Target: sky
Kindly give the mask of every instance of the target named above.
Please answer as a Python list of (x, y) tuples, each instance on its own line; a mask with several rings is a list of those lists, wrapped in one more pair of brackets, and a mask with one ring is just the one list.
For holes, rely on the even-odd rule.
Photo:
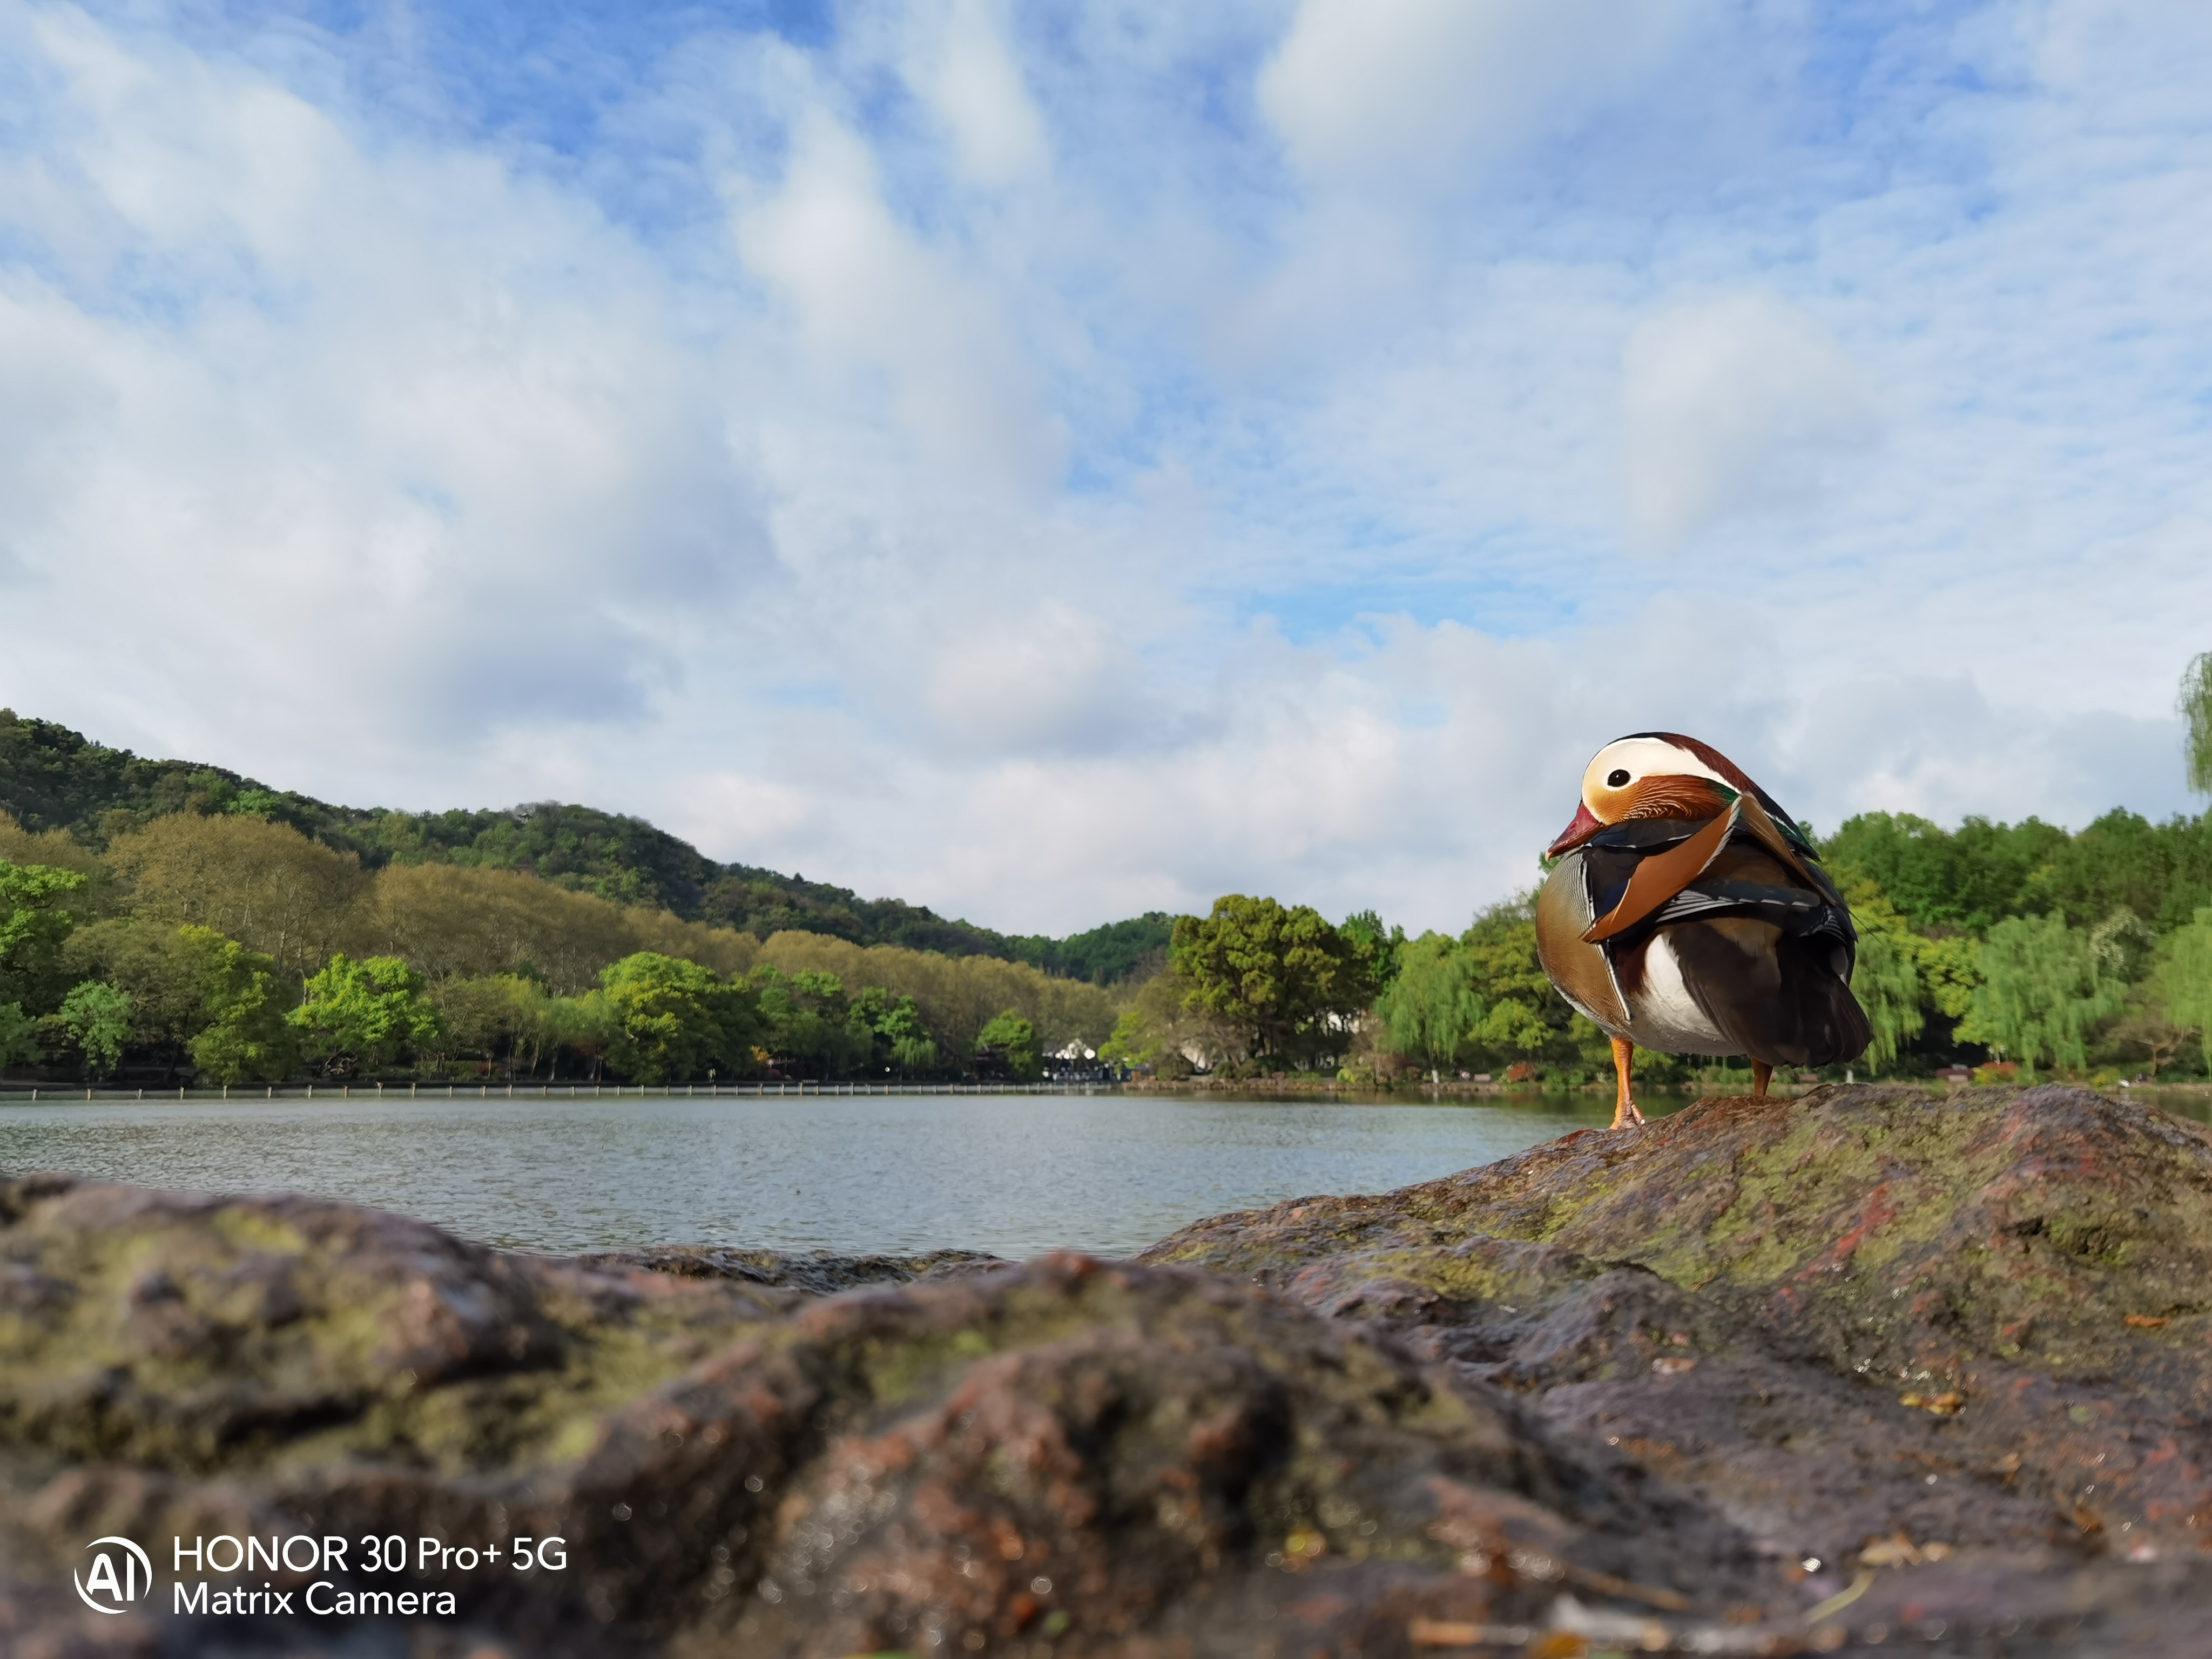
[(1671, 728), (1711, 742), (1822, 831), (1866, 810), (2085, 823), (2108, 810), (2187, 811), (2174, 689), (2212, 617), (2212, 8), (2193, 0), (1820, 6), (1794, 0), (1290, 0), (658, 4), (653, 1), (0, 4), (0, 702), (142, 753), (204, 760), (331, 800), (422, 810), (563, 799), (648, 817), (720, 859), (800, 872), (1010, 931), (1061, 933), (1238, 890), (1442, 929), (1531, 883), (1593, 750), (1626, 732)]

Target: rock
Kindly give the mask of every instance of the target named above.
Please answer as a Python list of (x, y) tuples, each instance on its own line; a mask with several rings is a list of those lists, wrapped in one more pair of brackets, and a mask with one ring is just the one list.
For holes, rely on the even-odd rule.
[(824, 1252), (796, 1253), (696, 1245), (594, 1251), (580, 1259), (599, 1266), (641, 1267), (687, 1278), (723, 1279), (818, 1295), (832, 1294), (867, 1284), (904, 1283), (973, 1273), (1009, 1265), (1001, 1259), (975, 1251), (947, 1249), (917, 1256), (849, 1256)]
[[(17, 1653), (670, 1654), (1414, 1655), (1540, 1638), (1541, 1651), (1869, 1652), (1903, 1638), (1978, 1653), (2199, 1653), (2212, 1592), (2200, 1585), (2212, 1276), (2212, 1136), (2153, 1110), (2058, 1087), (1954, 1095), (1856, 1087), (1784, 1101), (1706, 1101), (1636, 1133), (1583, 1133), (1483, 1169), (1376, 1197), (1311, 1199), (1198, 1224), (1125, 1264), (1064, 1255), (1017, 1266), (967, 1255), (850, 1259), (698, 1248), (552, 1259), (489, 1250), (401, 1218), (305, 1198), (204, 1198), (36, 1176), (0, 1183), (0, 1632)], [(252, 1534), (354, 1540), (345, 1570), (207, 1574), (210, 1583), (290, 1594), (292, 1616), (91, 1613), (70, 1583), (88, 1540), (115, 1534), (141, 1541), (171, 1596), (173, 1540)], [(564, 1564), (365, 1572), (362, 1539), (483, 1547), (557, 1537)], [(297, 1608), (318, 1579), (341, 1591), (448, 1591), (449, 1616), (312, 1618)]]

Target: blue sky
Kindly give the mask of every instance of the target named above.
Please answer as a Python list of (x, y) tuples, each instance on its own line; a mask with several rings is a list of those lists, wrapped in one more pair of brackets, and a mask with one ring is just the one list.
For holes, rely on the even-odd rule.
[(1215, 4), (63, 6), (0, 3), (0, 609), (12, 622), (0, 700), (144, 751), (200, 757), (334, 799), (428, 808), (561, 796), (647, 815), (725, 858), (805, 871), (1012, 929), (1061, 931), (1237, 889), (1444, 927), (1527, 881), (1591, 750), (1624, 731), (1674, 726), (1707, 738), (1820, 825), (1872, 808), (2084, 822), (2117, 803), (2159, 815), (2185, 808), (2172, 694), (2185, 662), (2212, 644), (2212, 11), (2151, 0), (1823, 8), (1791, 0), (1225, 0)]

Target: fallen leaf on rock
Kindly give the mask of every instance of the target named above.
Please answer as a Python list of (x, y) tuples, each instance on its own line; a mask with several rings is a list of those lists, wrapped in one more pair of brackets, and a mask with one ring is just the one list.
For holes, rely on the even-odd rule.
[(1858, 1559), (1863, 1566), (1879, 1567), (1919, 1564), (1923, 1559), (1923, 1552), (1901, 1532), (1866, 1545), (1859, 1553)]
[(2124, 1322), (2127, 1326), (2138, 1328), (2153, 1329), (2162, 1328), (2172, 1322), (2169, 1316), (2155, 1316), (2136, 1314), (2129, 1314), (2124, 1316)]
[(1906, 1407), (1918, 1408), (1937, 1415), (1954, 1415), (1962, 1409), (1966, 1402), (1966, 1395), (1955, 1390), (1933, 1395), (1923, 1395), (1916, 1392), (1910, 1392), (1899, 1396), (1899, 1403)]

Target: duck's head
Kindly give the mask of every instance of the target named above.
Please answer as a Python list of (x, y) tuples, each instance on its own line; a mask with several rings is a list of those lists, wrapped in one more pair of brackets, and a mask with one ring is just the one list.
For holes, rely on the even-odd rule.
[(1590, 761), (1583, 775), (1579, 807), (1575, 818), (1547, 850), (1546, 857), (1559, 857), (1607, 827), (1632, 819), (1662, 817), (1705, 819), (1719, 814), (1740, 793), (1755, 793), (1779, 816), (1779, 811), (1741, 769), (1710, 745), (1677, 733), (1638, 733), (1607, 743)]

